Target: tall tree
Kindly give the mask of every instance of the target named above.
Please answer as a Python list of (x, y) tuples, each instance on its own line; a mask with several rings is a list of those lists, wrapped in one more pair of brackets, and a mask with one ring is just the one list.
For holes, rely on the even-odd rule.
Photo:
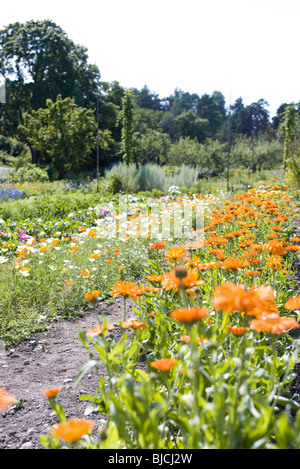
[(0, 31), (0, 75), (5, 79), (7, 92), (7, 102), (3, 109), (3, 115), (0, 123), (2, 132), (8, 135), (13, 135), (19, 125), (24, 123), (24, 113), (44, 107), (47, 99), (55, 100), (58, 94), (64, 98), (68, 97), (75, 98), (76, 105), (95, 109), (96, 97), (98, 91), (100, 74), (97, 67), (88, 63), (87, 48), (74, 44), (60, 27), (50, 20), (40, 21), (31, 20), (23, 24), (18, 22), (9, 25)]
[(46, 108), (40, 108), (36, 111), (24, 115), (24, 125), (19, 126), (19, 134), (29, 141), (31, 145), (41, 151), (45, 162), (50, 164), (57, 172), (59, 177), (62, 177), (66, 171), (77, 170), (80, 166), (86, 162), (86, 158), (95, 145), (95, 134), (97, 127), (93, 111), (80, 107), (75, 104), (74, 99), (68, 98), (63, 99), (60, 94), (54, 103), (50, 98), (46, 102)]
[(160, 111), (162, 108), (160, 100), (158, 95), (150, 91), (148, 87), (145, 85), (140, 91), (134, 88), (133, 93), (135, 101), (137, 107), (150, 109), (154, 111)]
[(217, 134), (225, 120), (226, 116), (225, 99), (221, 92), (215, 90), (211, 96), (207, 94), (202, 95), (198, 102), (197, 109), (197, 113), (199, 117), (208, 121), (207, 132), (207, 136), (211, 138), (215, 138)]

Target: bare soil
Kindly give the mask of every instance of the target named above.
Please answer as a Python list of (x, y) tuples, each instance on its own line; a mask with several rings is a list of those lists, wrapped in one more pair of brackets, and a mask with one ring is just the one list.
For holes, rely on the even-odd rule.
[[(88, 402), (77, 399), (80, 394), (95, 394), (97, 386), (97, 380), (92, 371), (85, 375), (76, 388), (72, 387), (74, 380), (81, 367), (89, 360), (89, 352), (83, 345), (78, 336), (79, 330), (87, 330), (99, 324), (99, 318), (106, 316), (109, 324), (114, 324), (123, 319), (124, 312), (122, 299), (109, 304), (101, 303), (91, 312), (82, 313), (74, 320), (63, 320), (58, 322), (46, 331), (32, 337), (6, 352), (3, 362), (0, 366), (0, 387), (4, 388), (12, 395), (16, 397), (16, 403), (0, 414), (0, 449), (43, 449), (39, 439), (39, 435), (46, 435), (51, 427), (57, 422), (57, 418), (48, 404), (48, 399), (43, 393), (46, 389), (55, 388), (61, 388), (57, 399), (64, 407), (67, 419), (77, 417), (78, 414), (70, 396), (70, 392), (74, 397), (82, 414)], [(132, 311), (128, 300), (127, 319), (133, 319), (138, 316)], [(92, 418), (96, 423), (100, 423), (101, 415), (93, 414)], [(116, 336), (121, 333), (118, 327), (108, 333)], [(105, 377), (105, 371), (103, 367), (103, 374)]]

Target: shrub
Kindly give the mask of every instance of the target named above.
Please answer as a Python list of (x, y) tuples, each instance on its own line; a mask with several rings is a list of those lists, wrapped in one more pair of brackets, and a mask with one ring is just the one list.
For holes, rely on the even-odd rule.
[(21, 182), (19, 183), (28, 182), (47, 182), (49, 181), (49, 177), (47, 171), (42, 169), (35, 165), (30, 163), (29, 162), (26, 166), (22, 167), (15, 171), (10, 173), (8, 177), (8, 179), (12, 182)]

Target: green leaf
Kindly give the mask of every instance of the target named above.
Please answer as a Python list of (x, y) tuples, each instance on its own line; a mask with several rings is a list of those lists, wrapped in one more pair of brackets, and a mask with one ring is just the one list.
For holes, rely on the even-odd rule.
[(84, 365), (76, 376), (75, 381), (74, 379), (73, 387), (76, 387), (86, 373), (92, 368), (97, 365), (98, 362), (95, 360), (90, 360)]

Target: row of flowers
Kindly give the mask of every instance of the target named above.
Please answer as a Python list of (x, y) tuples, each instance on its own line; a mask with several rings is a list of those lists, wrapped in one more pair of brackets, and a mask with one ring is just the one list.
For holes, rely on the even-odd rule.
[[(79, 334), (84, 346), (90, 350), (91, 359), (79, 373), (73, 385), (77, 386), (87, 370), (95, 369), (99, 380), (99, 386), (94, 396), (83, 396), (92, 403), (95, 419), (76, 418), (67, 419), (57, 399), (60, 392), (60, 388), (51, 388), (45, 392), (51, 407), (57, 414), (59, 423), (41, 440), (45, 447), (58, 448), (63, 444), (91, 448), (263, 448), (299, 446), (298, 427), (291, 424), (289, 411), (280, 412), (276, 403), (288, 402), (288, 406), (300, 407), (298, 401), (285, 398), (294, 378), (295, 344), (289, 332), (298, 330), (297, 311), (300, 307), (300, 296), (294, 289), (294, 263), (300, 239), (293, 234), (294, 222), (299, 212), (286, 191), (277, 186), (271, 191), (249, 191), (224, 202), (221, 208), (213, 208), (206, 216), (205, 227), (190, 233), (193, 238), (174, 246), (165, 238), (148, 244), (148, 261), (141, 273), (142, 281), (125, 281), (121, 278), (112, 285), (110, 292), (112, 298), (122, 297), (124, 304), (123, 320), (110, 325), (106, 318), (90, 330)], [(102, 290), (86, 290), (85, 299), (91, 306), (97, 305)], [(135, 319), (127, 319), (128, 299), (135, 301)], [(282, 436), (284, 425), (290, 425), (289, 439)], [(3, 391), (3, 405), (8, 405), (10, 397)], [(97, 414), (106, 415), (106, 422), (97, 420)], [(102, 253), (93, 257), (95, 264), (101, 260)]]

